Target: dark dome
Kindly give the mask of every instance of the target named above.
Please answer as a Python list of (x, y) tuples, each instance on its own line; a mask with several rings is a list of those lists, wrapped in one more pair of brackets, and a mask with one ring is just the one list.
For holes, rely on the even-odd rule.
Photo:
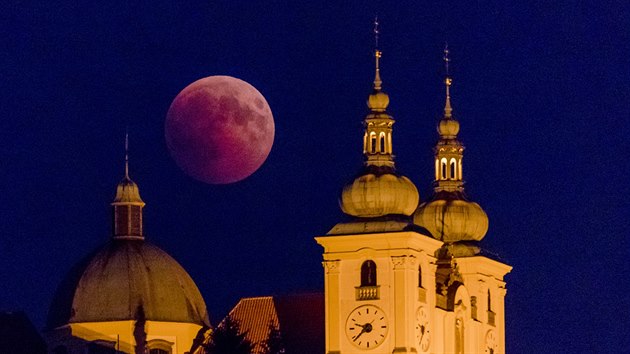
[(87, 257), (73, 268), (58, 288), (48, 315), (47, 328), (52, 329), (70, 323), (134, 320), (141, 305), (147, 320), (173, 322), (195, 323), (203, 326), (209, 324), (206, 305), (195, 283), (179, 263), (166, 253), (156, 246), (143, 240), (129, 240), (113, 239), (103, 247)]

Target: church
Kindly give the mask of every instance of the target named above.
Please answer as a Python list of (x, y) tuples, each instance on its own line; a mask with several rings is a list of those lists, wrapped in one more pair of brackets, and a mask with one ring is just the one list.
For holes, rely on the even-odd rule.
[[(415, 183), (397, 171), (394, 159), (393, 128), (395, 121), (388, 112), (389, 96), (384, 92), (380, 72), (381, 50), (374, 50), (375, 74), (372, 91), (367, 100), (369, 110), (363, 122), (363, 168), (342, 190), (338, 204), (351, 221), (338, 223), (325, 235), (315, 237), (323, 252), (324, 293), (277, 299), (269, 297), (242, 299), (230, 314), (242, 323), (241, 329), (251, 341), (255, 353), (261, 353), (270, 323), (277, 328), (285, 339), (287, 354), (317, 352), (329, 354), (388, 353), (505, 353), (504, 277), (512, 268), (482, 249), (479, 244), (488, 230), (488, 217), (479, 204), (470, 200), (465, 193), (463, 174), (464, 145), (458, 140), (460, 125), (453, 113), (450, 90), (453, 82), (448, 73), (448, 49), (443, 53), (446, 69), (444, 114), (437, 124), (438, 137), (434, 150), (433, 196), (421, 203)], [(145, 239), (143, 228), (143, 202), (137, 184), (131, 180), (127, 161), (124, 177), (117, 187), (112, 206), (112, 236), (106, 244), (76, 264), (59, 286), (49, 312), (45, 334), (49, 352), (56, 354), (96, 353), (133, 353), (168, 354), (203, 353), (202, 342), (207, 341), (212, 330), (204, 300), (194, 281), (175, 259)], [(308, 332), (298, 327), (300, 315), (305, 317), (311, 313)]]

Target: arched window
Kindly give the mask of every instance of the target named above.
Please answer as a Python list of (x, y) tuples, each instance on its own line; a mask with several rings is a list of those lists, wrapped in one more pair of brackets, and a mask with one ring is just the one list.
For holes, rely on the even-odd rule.
[(366, 132), (363, 137), (363, 152), (364, 154), (367, 153), (368, 149), (367, 142), (368, 144), (367, 132)]
[(456, 163), (455, 159), (451, 159), (450, 168), (450, 177), (451, 179), (455, 179), (456, 173)]
[(371, 134), (370, 132), (370, 149), (371, 153), (376, 153), (376, 147), (377, 143), (376, 134), (372, 132)]
[(458, 164), (458, 168), (459, 180), (462, 180), (463, 179), (462, 168), (462, 161), (463, 160), (459, 159)]
[(422, 283), (422, 269), (420, 265), (418, 268), (418, 286), (419, 288), (423, 288)]
[(435, 159), (435, 180), (438, 180), (439, 178), (439, 160), (437, 159)]
[(388, 153), (390, 153), (391, 154), (393, 150), (392, 147), (392, 136), (390, 131), (388, 134), (387, 144), (388, 146)]
[(379, 139), (380, 141), (380, 153), (386, 153), (385, 140), (385, 133), (380, 133)]
[(147, 342), (148, 354), (171, 354), (172, 352), (172, 348), (174, 343), (161, 339), (153, 339)]
[(361, 286), (376, 286), (377, 282), (376, 263), (372, 260), (368, 260), (362, 263), (361, 270)]
[(170, 352), (162, 349), (150, 349), (149, 352), (149, 354), (170, 354)]
[(443, 158), (441, 162), (442, 171), (441, 175), (441, 179), (443, 179), (443, 180), (447, 178), (447, 162), (445, 158)]

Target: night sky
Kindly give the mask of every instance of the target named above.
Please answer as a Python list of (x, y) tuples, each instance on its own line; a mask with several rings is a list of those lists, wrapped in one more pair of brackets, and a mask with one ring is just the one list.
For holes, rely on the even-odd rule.
[[(23, 310), (41, 330), (55, 289), (71, 266), (110, 237), (111, 200), (124, 171), (124, 133), (129, 127), (131, 176), (139, 185), (144, 202), (147, 239), (164, 249), (186, 268), (204, 295), (213, 324), (222, 318), (240, 297), (323, 291), (322, 249), (312, 240), (345, 219), (336, 201), (344, 184), (350, 181), (362, 165), (362, 126), (373, 77), (372, 19), (377, 12), (381, 23), (382, 77), (394, 119), (394, 149), (398, 171), (414, 180), (424, 201), (430, 196), (433, 173), (432, 148), (437, 140), (436, 126), (444, 104), (442, 49), (447, 40), (451, 53), (453, 115), (461, 122), (460, 139), (466, 146), (463, 172), (469, 196), (486, 210), (491, 224), (483, 245), (515, 268), (507, 277), (506, 309), (507, 349), (510, 353), (630, 352), (630, 232), (629, 145), (630, 125), (630, 3), (626, 1), (588, 2), (536, 1), (469, 1), (464, 5), (437, 2), (205, 1), (154, 1), (96, 2), (12, 1), (0, 10), (0, 310)], [(164, 140), (164, 120), (172, 99), (188, 84), (208, 75), (231, 75), (249, 82), (265, 96), (275, 116), (275, 143), (265, 164), (249, 179), (230, 185), (205, 185), (183, 174), (170, 157)]]

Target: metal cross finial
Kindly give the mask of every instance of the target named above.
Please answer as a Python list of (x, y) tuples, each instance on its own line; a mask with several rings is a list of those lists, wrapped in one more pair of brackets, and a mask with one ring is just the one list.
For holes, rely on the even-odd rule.
[(129, 179), (129, 149), (128, 128), (126, 129), (125, 140), (125, 178)]
[(374, 30), (373, 30), (375, 38), (375, 50), (378, 51), (379, 43), (379, 32), (380, 34), (379, 28), (378, 15), (376, 15), (374, 21)]
[(448, 57), (449, 51), (448, 47), (448, 43), (445, 42), (444, 55), (443, 59), (445, 63), (446, 76), (448, 77), (449, 75), (449, 66), (450, 58)]
[(450, 62), (448, 45), (449, 44), (445, 43), (444, 54), (443, 59), (445, 63), (445, 77), (446, 99), (444, 111), (445, 113), (445, 118), (452, 118), (452, 109), (450, 101), (450, 87), (452, 83), (452, 79), (449, 75), (449, 62)]

